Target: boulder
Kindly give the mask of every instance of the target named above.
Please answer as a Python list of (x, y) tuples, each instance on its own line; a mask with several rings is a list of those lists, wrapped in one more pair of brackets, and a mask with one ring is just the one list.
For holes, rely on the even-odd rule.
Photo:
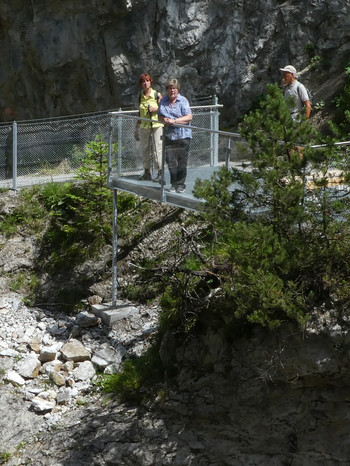
[(7, 372), (7, 373), (5, 376), (5, 380), (15, 386), (21, 386), (25, 384), (25, 382), (24, 378), (19, 375), (16, 371), (11, 370)]
[(42, 396), (36, 396), (32, 401), (32, 407), (34, 411), (41, 414), (46, 413), (51, 411), (55, 408), (56, 404), (56, 402), (51, 400), (47, 400), (41, 397)]
[(80, 381), (87, 381), (93, 378), (94, 377), (96, 373), (93, 365), (91, 361), (83, 361), (85, 362), (80, 363), (77, 368), (73, 371), (73, 376), (75, 380)]
[(48, 347), (43, 347), (40, 351), (39, 359), (42, 363), (46, 363), (46, 362), (55, 360), (56, 358), (57, 353), (57, 349), (55, 346), (52, 346)]
[(38, 376), (41, 365), (40, 361), (35, 353), (31, 353), (17, 364), (17, 370), (20, 375), (24, 378), (27, 379), (34, 378)]
[(78, 340), (72, 339), (61, 348), (61, 352), (62, 356), (65, 361), (71, 360), (75, 362), (81, 362), (86, 361), (91, 359), (91, 354)]

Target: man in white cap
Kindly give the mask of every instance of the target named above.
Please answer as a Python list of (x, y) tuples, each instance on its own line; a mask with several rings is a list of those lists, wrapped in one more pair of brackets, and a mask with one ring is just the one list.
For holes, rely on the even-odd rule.
[(308, 93), (304, 85), (300, 83), (297, 79), (297, 71), (292, 65), (288, 65), (283, 68), (279, 68), (282, 73), (282, 82), (284, 86), (283, 94), (286, 100), (290, 101), (290, 98), (292, 98), (292, 104), (290, 108), (291, 114), (292, 119), (296, 121), (300, 120), (300, 116), (302, 113), (304, 106), (306, 107), (305, 114), (306, 118), (310, 118), (311, 108), (311, 104), (309, 98)]

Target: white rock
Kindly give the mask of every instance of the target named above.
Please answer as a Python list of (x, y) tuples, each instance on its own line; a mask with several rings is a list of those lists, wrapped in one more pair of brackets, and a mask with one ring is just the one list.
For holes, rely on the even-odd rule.
[(18, 339), (19, 343), (26, 343), (26, 344), (30, 343), (31, 340), (34, 334), (35, 330), (35, 328), (30, 326), (31, 327), (27, 327), (24, 334)]
[(109, 364), (106, 360), (98, 356), (94, 355), (91, 360), (94, 365), (100, 370), (104, 370)]
[(52, 343), (52, 339), (51, 335), (50, 335), (46, 333), (43, 336), (42, 340), (42, 344), (46, 346), (50, 346)]
[(75, 380), (80, 381), (86, 381), (92, 379), (96, 374), (94, 367), (91, 361), (85, 361), (81, 363), (80, 363), (78, 367), (73, 371), (73, 376)]
[(0, 356), (6, 356), (15, 358), (19, 353), (16, 350), (8, 348), (0, 351)]
[(50, 361), (56, 360), (57, 350), (55, 346), (44, 346), (40, 351), (39, 360), (44, 363)]
[(40, 394), (40, 398), (50, 401), (52, 401), (56, 400), (57, 394), (57, 393), (55, 390), (51, 389), (43, 391)]
[(74, 367), (74, 362), (72, 361), (67, 361), (63, 364), (62, 369), (69, 373), (73, 371)]
[(40, 396), (36, 396), (32, 401), (32, 406), (35, 412), (42, 413), (50, 411), (56, 406), (56, 402), (54, 401), (50, 401), (45, 399)]
[(32, 353), (25, 358), (20, 361), (19, 362), (17, 366), (18, 373), (23, 377), (26, 378), (34, 378), (38, 376), (41, 365), (41, 364), (35, 353)]
[(40, 393), (44, 391), (44, 389), (40, 387), (30, 387), (26, 390), (28, 390), (28, 392), (35, 394), (33, 395), (38, 395)]
[(54, 370), (52, 370), (49, 375), (50, 379), (51, 380), (58, 386), (60, 387), (65, 386), (65, 378), (61, 373), (57, 372)]
[(48, 362), (43, 364), (40, 370), (41, 373), (47, 374), (49, 375), (51, 371), (58, 371), (62, 368), (63, 364), (63, 362), (59, 360), (56, 359), (52, 361), (48, 361)]
[(89, 360), (91, 359), (91, 355), (89, 351), (82, 345), (82, 343), (77, 340), (72, 339), (61, 348), (61, 352), (63, 357), (65, 361), (71, 360), (75, 362), (80, 362), (84, 361)]
[(70, 388), (63, 388), (63, 387), (58, 391), (57, 396), (57, 404), (68, 404), (72, 397), (72, 389)]
[(5, 380), (11, 383), (16, 386), (22, 386), (25, 384), (25, 380), (15, 371), (11, 371), (13, 370), (10, 371), (9, 370), (5, 376)]

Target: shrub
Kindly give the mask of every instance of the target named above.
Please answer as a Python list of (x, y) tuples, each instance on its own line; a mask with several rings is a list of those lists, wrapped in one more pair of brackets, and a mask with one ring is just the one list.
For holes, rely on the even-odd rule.
[[(261, 101), (259, 108), (245, 117), (239, 131), (247, 139), (252, 155), (252, 171), (243, 173), (236, 169), (229, 170), (223, 169), (213, 175), (210, 181), (196, 181), (195, 194), (207, 200), (203, 220), (209, 225), (211, 245), (206, 247), (208, 262), (225, 263), (231, 266), (232, 274), (220, 274), (221, 286), (224, 292), (225, 300), (231, 303), (230, 310), (225, 306), (225, 321), (238, 317), (252, 322), (274, 327), (283, 320), (291, 318), (303, 323), (314, 307), (323, 302), (332, 302), (340, 310), (345, 301), (350, 299), (347, 287), (343, 285), (350, 277), (350, 259), (340, 252), (349, 249), (349, 199), (329, 188), (329, 169), (336, 166), (344, 171), (346, 181), (348, 168), (330, 139), (322, 149), (311, 149), (310, 140), (320, 142), (320, 137), (305, 119), (301, 124), (294, 123), (290, 118), (288, 106), (277, 86), (270, 85), (265, 99)], [(313, 184), (312, 190), (306, 189), (312, 173), (317, 173), (312, 180)], [(302, 153), (296, 148), (303, 145)], [(235, 189), (229, 189), (233, 182)]]

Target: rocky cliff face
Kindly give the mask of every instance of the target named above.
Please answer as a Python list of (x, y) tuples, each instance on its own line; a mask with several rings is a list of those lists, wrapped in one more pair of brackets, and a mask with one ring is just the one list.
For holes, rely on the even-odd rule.
[[(107, 401), (90, 383), (96, 371), (108, 369), (109, 363), (120, 365), (122, 358), (141, 354), (147, 347), (157, 326), (158, 306), (137, 306), (131, 314), (122, 312), (122, 319), (109, 328), (81, 312), (76, 316), (64, 313), (59, 302), (54, 311), (26, 307), (21, 301), (22, 295), (11, 291), (13, 274), (20, 270), (29, 276), (34, 267), (37, 235), (10, 238), (0, 237), (0, 266), (4, 272), (0, 277), (0, 462), (10, 456), (8, 466), (31, 464), (38, 466), (83, 466), (87, 465), (182, 466), (271, 466), (325, 466), (348, 465), (350, 456), (349, 387), (350, 347), (349, 316), (347, 312), (339, 313), (325, 306), (316, 311), (303, 330), (288, 323), (273, 332), (258, 326), (244, 329), (239, 322), (223, 329), (213, 318), (203, 315), (203, 325), (199, 325), (197, 333), (181, 342), (178, 335), (166, 334), (162, 342), (160, 355), (165, 365), (174, 365), (177, 372), (163, 384), (154, 387), (154, 395), (140, 403), (123, 404), (115, 400)], [(16, 193), (10, 193), (0, 195), (0, 215), (10, 211), (16, 203)], [(107, 284), (111, 281), (101, 264), (95, 263), (96, 269)], [(128, 272), (124, 263), (123, 280), (135, 281), (134, 269)], [(74, 342), (74, 348), (83, 353), (84, 361), (70, 350), (64, 345)], [(163, 240), (174, 240), (168, 229), (156, 234)], [(149, 250), (154, 237), (143, 240), (139, 247)], [(98, 281), (90, 289), (100, 292), (107, 286)], [(82, 268), (91, 275), (93, 265)], [(56, 277), (57, 290), (63, 285)]]
[[(122, 404), (113, 399), (108, 403), (97, 395), (89, 396), (87, 388), (84, 399), (86, 406), (80, 409), (70, 406), (43, 416), (24, 411), (29, 403), (10, 395), (5, 385), (0, 397), (0, 412), (3, 407), (3, 436), (7, 441), (2, 451), (13, 452), (8, 466), (31, 464), (38, 466), (130, 465), (141, 466), (188, 465), (243, 466), (329, 466), (349, 464), (350, 451), (348, 406), (349, 402), (349, 335), (347, 319), (340, 319), (331, 312), (324, 312), (322, 319), (316, 318), (303, 332), (293, 326), (286, 326), (273, 333), (257, 328), (227, 345), (227, 335), (211, 330), (180, 345), (171, 338), (164, 342), (165, 354), (179, 367), (178, 377), (170, 383), (157, 387), (158, 396), (138, 404)], [(137, 322), (124, 319), (130, 332)], [(29, 392), (32, 387), (28, 383), (22, 392)]]
[[(338, 78), (350, 59), (350, 44), (348, 37), (350, 22), (347, 4), (341, 0), (315, 0), (284, 2), (277, 0), (200, 0), (195, 2), (187, 0), (125, 0), (118, 2), (107, 0), (97, 2), (93, 0), (62, 2), (54, 0), (25, 2), (4, 0), (0, 6), (0, 43), (2, 52), (0, 109), (2, 120), (36, 118), (71, 114), (134, 106), (137, 100), (137, 79), (141, 72), (148, 71), (153, 76), (157, 87), (163, 90), (167, 77), (178, 76), (183, 84), (183, 93), (193, 102), (197, 97), (216, 93), (225, 107), (222, 113), (224, 120), (233, 123), (250, 107), (255, 98), (264, 91), (266, 84), (280, 80), (279, 67), (291, 63), (301, 70), (306, 70), (302, 78), (314, 91), (317, 99), (327, 101), (341, 83)], [(319, 61), (318, 56), (321, 60), (317, 68), (310, 72), (309, 65)]]

